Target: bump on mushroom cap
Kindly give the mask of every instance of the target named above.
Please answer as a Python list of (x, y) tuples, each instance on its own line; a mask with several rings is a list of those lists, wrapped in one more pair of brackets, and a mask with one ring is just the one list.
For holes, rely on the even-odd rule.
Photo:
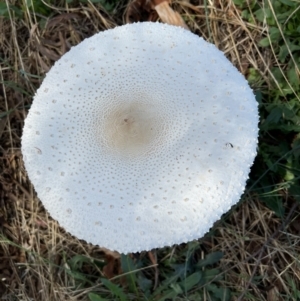
[(25, 123), (22, 139), (22, 150), (26, 169), (39, 197), (50, 214), (70, 233), (91, 243), (124, 253), (133, 252), (186, 242), (203, 236), (217, 220), (237, 202), (243, 192), (256, 152), (258, 132), (258, 110), (254, 95), (246, 80), (215, 46), (184, 29), (164, 24), (145, 22), (125, 25), (96, 34), (74, 47), (57, 62), (49, 72), (37, 92)]

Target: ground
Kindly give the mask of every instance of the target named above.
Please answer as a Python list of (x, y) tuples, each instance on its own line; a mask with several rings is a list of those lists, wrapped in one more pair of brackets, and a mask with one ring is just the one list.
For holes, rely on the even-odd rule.
[(225, 215), (204, 238), (190, 243), (136, 254), (120, 255), (88, 244), (69, 235), (49, 216), (38, 199), (24, 169), (20, 146), (23, 124), (35, 92), (40, 85), (45, 74), (58, 59), (74, 45), (97, 32), (111, 28), (136, 18), (143, 20), (150, 18), (156, 20), (157, 16), (153, 10), (128, 16), (128, 11), (141, 7), (144, 1), (47, 1), (37, 0), (17, 2), (7, 0), (0, 4), (0, 223), (0, 300), (7, 300), (240, 300), (300, 300), (299, 193), (299, 134), (300, 130), (299, 79), (299, 25), (300, 15), (299, 4), (295, 1), (233, 1), (229, 0), (185, 1), (172, 1), (172, 8), (180, 14), (191, 31), (217, 46), (248, 80), (256, 95), (260, 110), (260, 132), (258, 154), (253, 166), (247, 188), (240, 202)]

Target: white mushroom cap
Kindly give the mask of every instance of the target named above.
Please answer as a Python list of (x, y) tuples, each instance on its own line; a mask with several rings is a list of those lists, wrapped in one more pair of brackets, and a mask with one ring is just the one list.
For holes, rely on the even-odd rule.
[(217, 220), (237, 202), (243, 192), (250, 168), (256, 154), (258, 130), (258, 109), (254, 96), (245, 79), (216, 47), (188, 31), (181, 28), (159, 23), (141, 23), (122, 26), (96, 34), (74, 47), (57, 62), (47, 75), (36, 95), (26, 120), (22, 140), (22, 149), (26, 169), (39, 197), (50, 214), (70, 233), (91, 243), (124, 253), (145, 250), (189, 241), (203, 236)]

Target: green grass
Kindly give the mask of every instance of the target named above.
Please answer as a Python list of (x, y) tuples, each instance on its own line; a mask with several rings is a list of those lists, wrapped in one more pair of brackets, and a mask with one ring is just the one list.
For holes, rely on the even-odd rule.
[[(300, 30), (299, 22), (300, 20), (299, 1), (276, 1), (273, 5), (271, 1), (253, 2), (251, 9), (245, 9), (242, 14), (250, 22), (261, 22), (265, 29), (265, 36), (259, 42), (259, 46), (270, 49), (276, 59), (270, 67), (270, 86), (266, 89), (261, 89), (259, 99), (261, 123), (260, 127), (259, 152), (253, 170), (251, 180), (259, 179), (254, 189), (262, 196), (264, 200), (279, 216), (283, 215), (284, 206), (280, 192), (285, 192), (290, 197), (299, 202), (300, 198), (300, 188), (299, 184), (300, 174), (300, 133), (300, 87), (299, 74), (300, 58), (299, 54), (300, 46), (299, 34)], [(260, 81), (260, 74), (251, 74), (251, 82)], [(257, 17), (252, 20), (252, 16)]]
[[(202, 300), (204, 287), (206, 291), (205, 294), (208, 300), (230, 300), (230, 290), (226, 288), (222, 288), (219, 281), (224, 278), (220, 270), (212, 267), (222, 258), (222, 252), (217, 252), (207, 255), (204, 259), (196, 260), (193, 256), (197, 248), (199, 249), (199, 245), (194, 243), (189, 243), (182, 254), (182, 262), (175, 259), (166, 259), (162, 262), (164, 268), (160, 283), (153, 293), (153, 283), (152, 277), (147, 277), (147, 273), (140, 268), (144, 266), (143, 259), (133, 261), (131, 257), (127, 255), (121, 255), (121, 265), (126, 285), (125, 289), (114, 283), (117, 277), (111, 282), (104, 278), (100, 279), (102, 285), (98, 292), (89, 293), (89, 297), (91, 301), (98, 300), (111, 300), (118, 298), (123, 301), (128, 300), (173, 300), (179, 298), (183, 298), (187, 300)], [(105, 293), (103, 291), (104, 287), (109, 290)]]

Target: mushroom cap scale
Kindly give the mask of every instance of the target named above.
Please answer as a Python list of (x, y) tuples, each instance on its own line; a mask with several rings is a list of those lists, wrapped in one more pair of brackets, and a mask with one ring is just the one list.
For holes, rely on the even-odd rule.
[(248, 175), (256, 153), (258, 130), (258, 110), (254, 95), (246, 80), (215, 46), (184, 29), (160, 23), (136, 23), (122, 26), (96, 34), (74, 47), (59, 60), (48, 73), (36, 94), (25, 123), (22, 139), (22, 151), (26, 169), (38, 195), (50, 215), (72, 234), (91, 243), (124, 253), (140, 251), (189, 241), (203, 236), (217, 220), (237, 202), (243, 192)]

